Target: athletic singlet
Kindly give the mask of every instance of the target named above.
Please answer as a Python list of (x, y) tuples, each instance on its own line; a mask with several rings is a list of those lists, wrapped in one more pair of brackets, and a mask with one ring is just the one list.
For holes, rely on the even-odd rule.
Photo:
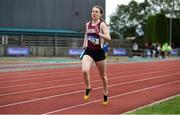
[(95, 28), (98, 28), (100, 31), (100, 25), (102, 21), (101, 21), (96, 25), (92, 26), (92, 24), (93, 23), (89, 22), (88, 26), (87, 30), (88, 28), (87, 33), (87, 37), (88, 41), (87, 48), (94, 50), (98, 50), (101, 49), (101, 40), (99, 35), (97, 34), (96, 33)]

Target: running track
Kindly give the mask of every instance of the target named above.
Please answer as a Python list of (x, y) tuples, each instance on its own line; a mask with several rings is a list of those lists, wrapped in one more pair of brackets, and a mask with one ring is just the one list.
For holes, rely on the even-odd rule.
[(49, 69), (34, 70), (22, 71), (0, 72), (0, 114), (94, 114), (92, 113), (101, 114), (116, 114), (123, 113), (166, 98), (176, 95), (180, 93), (180, 60), (166, 60), (164, 61), (145, 62), (123, 63), (114, 63), (108, 64), (109, 96), (110, 100), (108, 106), (104, 106), (101, 104), (103, 95), (102, 94), (102, 86), (100, 78), (95, 66), (92, 66), (91, 73), (91, 84), (93, 89), (91, 95), (89, 102), (84, 102), (83, 98), (85, 86), (81, 72), (81, 68), (79, 65), (75, 67), (68, 67)]

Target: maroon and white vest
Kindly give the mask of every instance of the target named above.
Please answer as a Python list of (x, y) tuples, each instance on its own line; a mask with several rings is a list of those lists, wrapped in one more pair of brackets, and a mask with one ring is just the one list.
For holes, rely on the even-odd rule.
[(101, 49), (101, 39), (99, 35), (97, 34), (96, 33), (96, 29), (97, 27), (100, 31), (100, 25), (102, 21), (99, 22), (99, 23), (93, 26), (92, 23), (93, 22), (89, 22), (87, 30), (87, 40), (88, 38), (87, 48), (94, 50), (98, 50)]

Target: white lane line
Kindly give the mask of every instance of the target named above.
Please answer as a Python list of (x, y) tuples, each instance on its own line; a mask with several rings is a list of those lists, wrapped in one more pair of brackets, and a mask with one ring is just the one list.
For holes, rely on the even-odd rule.
[[(61, 73), (63, 72), (55, 72), (53, 73), (42, 73), (44, 74), (41, 73), (37, 74), (33, 74), (33, 76), (46, 76), (44, 77), (39, 77), (29, 78), (14, 80), (4, 81), (0, 82), (1, 83), (6, 83), (17, 82), (21, 81), (34, 80), (42, 79), (47, 78), (58, 77), (59, 74), (68, 73), (66, 72)], [(73, 74), (73, 73), (77, 73), (77, 71), (75, 71), (73, 72), (65, 75), (69, 76)], [(28, 76), (32, 76), (32, 74), (27, 74), (29, 75), (23, 75), (27, 77)], [(50, 76), (48, 75), (56, 75), (54, 76), (48, 77)], [(60, 76), (59, 75), (59, 77), (60, 77)]]
[[(46, 73), (46, 70), (42, 70), (36, 71), (32, 70), (34, 71), (22, 71), (24, 72), (20, 71), (17, 71), (12, 73), (11, 71), (9, 74), (9, 71), (7, 76), (7, 74), (3, 75), (5, 74), (4, 73), (0, 73), (1, 76), (0, 79), (9, 78), (14, 78), (14, 75), (18, 75), (17, 74), (20, 76), (15, 76), (19, 78), (23, 77), (25, 76), (21, 76), (25, 74), (28, 76), (33, 76), (39, 74), (39, 75), (43, 75), (47, 73), (49, 73), (53, 74), (54, 73), (67, 73), (64, 71), (59, 71), (55, 69), (56, 70), (52, 69), (54, 70), (47, 70), (47, 71)], [(71, 71), (67, 71), (70, 72), (75, 72), (75, 70)], [(4, 75), (5, 76), (6, 76), (8, 77), (1, 77)], [(11, 76), (12, 74), (13, 76)]]
[[(59, 74), (55, 74), (55, 76), (47, 76), (47, 77), (38, 77), (39, 78), (23, 79), (23, 81), (26, 81), (26, 80), (32, 80), (32, 79), (41, 79), (41, 78), (52, 78), (52, 77), (56, 77), (59, 76)], [(3, 89), (3, 88), (8, 88), (8, 87), (11, 88), (11, 87), (16, 87), (16, 86), (27, 86), (32, 84), (22, 84), (22, 85), (5, 86), (5, 87), (0, 87), (0, 89)], [(122, 71), (122, 72), (118, 72), (118, 74), (126, 73), (130, 71)], [(161, 68), (160, 70), (162, 70), (163, 69), (164, 70), (164, 69), (168, 69), (167, 71), (169, 70), (169, 68), (173, 69), (171, 67), (169, 67), (168, 68), (166, 67), (166, 68)], [(136, 71), (131, 71), (131, 72), (139, 72), (139, 71), (144, 71), (145, 69), (138, 70), (138, 71), (136, 70)], [(6, 82), (17, 82), (17, 81), (20, 81), (20, 80), (6, 81)], [(39, 84), (41, 84), (41, 82), (38, 82), (38, 83), (32, 83), (33, 86), (34, 84), (38, 84), (39, 83)], [(91, 74), (96, 74), (96, 72), (93, 72)], [(63, 79), (63, 80), (60, 80), (60, 81), (63, 81), (63, 80), (68, 80), (68, 79)], [(149, 70), (149, 71), (154, 71), (154, 69), (153, 70)], [(74, 79), (71, 79), (71, 80), (74, 80)], [(155, 70), (157, 70), (156, 68)], [(70, 74), (71, 76), (72, 74)], [(110, 75), (112, 75), (111, 73)], [(108, 76), (109, 76), (109, 73)], [(49, 81), (47, 82), (48, 83)], [(48, 75), (46, 74), (46, 75)], [(58, 75), (56, 76), (56, 75)], [(76, 80), (76, 78), (75, 79)], [(176, 67), (177, 68), (177, 67)], [(114, 73), (114, 72), (113, 72)], [(75, 73), (76, 74), (76, 73)], [(78, 74), (78, 73), (77, 73)], [(116, 73), (117, 74), (117, 73)], [(22, 81), (22, 80), (21, 80)], [(58, 80), (59, 81), (59, 80)], [(2, 83), (2, 82), (1, 82)]]
[[(84, 83), (84, 82), (80, 82), (76, 83), (73, 83), (69, 84), (59, 85), (48, 87), (41, 88), (29, 90), (21, 91), (14, 92), (8, 93), (0, 94), (0, 97), (4, 96), (13, 95), (17, 94), (30, 92), (37, 91), (45, 90), (50, 89), (64, 87), (75, 85), (85, 84)], [(178, 70), (176, 69), (167, 69), (169, 70), (157, 71), (151, 72), (138, 74), (128, 75), (118, 77), (114, 77), (114, 76), (112, 78), (112, 74), (113, 75), (117, 75), (117, 73), (115, 73), (111, 74), (111, 76), (109, 79), (108, 77), (109, 80), (118, 79), (131, 77), (136, 76), (147, 75), (155, 73), (163, 72), (167, 71)], [(82, 78), (78, 78), (74, 79), (67, 79), (67, 81), (70, 80), (70, 81), (73, 80), (81, 79)], [(91, 82), (93, 83), (102, 81), (98, 79), (99, 80), (95, 80)], [(63, 81), (65, 81), (64, 79)]]
[[(73, 94), (77, 93), (84, 92), (84, 90), (80, 90), (71, 92), (68, 93), (64, 93), (56, 95), (49, 96), (41, 98), (34, 99), (25, 101), (18, 102), (9, 104), (1, 105), (0, 108), (12, 106), (16, 105), (23, 104), (36, 101), (48, 99), (62, 96), (67, 95)], [(157, 77), (152, 78), (148, 78), (144, 79), (131, 81), (129, 82), (119, 83), (107, 86), (110, 87), (108, 88), (121, 85), (133, 83), (140, 82), (148, 80), (150, 80), (163, 77), (164, 76), (165, 77), (166, 76), (170, 76), (180, 74), (180, 73), (176, 73), (174, 74), (170, 74)], [(93, 90), (97, 90), (103, 88), (101, 87), (96, 87), (98, 88), (93, 88)]]
[[(84, 82), (77, 82), (79, 83), (75, 83), (60, 85), (54, 86), (42, 88), (35, 89), (22, 91), (15, 92), (9, 93), (0, 94), (0, 97), (4, 96), (13, 95), (24, 93), (32, 92), (36, 91), (47, 90), (56, 88), (65, 87), (76, 85), (84, 84)], [(131, 77), (136, 76), (146, 75), (155, 73), (164, 72), (166, 71), (157, 71), (155, 72), (151, 72), (139, 74), (127, 75), (118, 77), (114, 77), (114, 76), (110, 78), (109, 79), (109, 80), (118, 79)], [(101, 82), (101, 80), (93, 80), (92, 83), (99, 82)], [(150, 78), (146, 78), (146, 79), (157, 78), (155, 77), (151, 77)], [(160, 76), (162, 77), (157, 77), (160, 78), (165, 76)], [(171, 70), (175, 70), (177, 69), (173, 69)], [(114, 75), (118, 75), (116, 74), (114, 73)], [(73, 79), (69, 79), (67, 80), (71, 80)]]
[(24, 84), (18, 85), (14, 85), (10, 86), (0, 87), (0, 90), (7, 89), (7, 88), (11, 88), (22, 87), (35, 85), (46, 84), (54, 83), (55, 82), (65, 81), (69, 81), (81, 79), (83, 78), (74, 78), (72, 79), (66, 79), (60, 80), (62, 79), (58, 80), (46, 81), (34, 83)]
[[(158, 85), (153, 86), (145, 88), (138, 90), (132, 91), (130, 92), (117, 95), (115, 95), (108, 98), (111, 99), (119, 97), (122, 97), (123, 96), (132, 94), (144, 91), (149, 90), (151, 89), (160, 87), (173, 84), (175, 83), (179, 83), (180, 81), (180, 80), (176, 80), (178, 81), (169, 82), (164, 84)], [(103, 99), (98, 99), (90, 102), (79, 104), (72, 106), (61, 109), (60, 109), (53, 111), (48, 112), (43, 114), (43, 115), (54, 114), (54, 113), (63, 111), (67, 110), (72, 109), (86, 105), (98, 102), (102, 100)]]
[[(46, 75), (56, 75), (66, 73), (68, 72), (60, 71), (62, 72), (54, 71), (56, 72), (46, 73), (47, 72), (43, 73), (43, 72), (32, 73), (22, 76), (21, 76), (17, 78), (22, 78), (20, 77), (25, 78), (29, 76), (41, 76), (45, 75), (48, 77), (40, 77), (36, 78), (38, 77), (33, 78), (21, 79), (23, 80), (19, 79), (21, 80), (17, 79), (19, 80), (14, 80), (4, 81), (0, 82), (1, 83), (6, 83), (13, 82), (22, 81), (31, 80), (45, 78), (50, 78)], [(77, 71), (69, 71), (72, 73), (77, 73)], [(140, 69), (137, 68), (135, 69), (142, 70), (141, 66)], [(71, 74), (66, 74), (69, 75), (73, 75)], [(148, 66), (147, 70), (149, 68)], [(14, 74), (17, 75), (17, 73)], [(173, 65), (172, 67), (174, 67)], [(166, 66), (165, 68), (167, 68)], [(125, 71), (124, 69), (123, 71)], [(1, 80), (1, 76), (0, 78)]]

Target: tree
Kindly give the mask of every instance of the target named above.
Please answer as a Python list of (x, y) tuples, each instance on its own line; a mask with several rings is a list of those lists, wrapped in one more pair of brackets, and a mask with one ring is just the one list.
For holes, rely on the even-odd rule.
[(162, 13), (166, 15), (167, 17), (180, 18), (180, 1), (178, 0), (149, 0), (149, 2), (151, 6), (152, 11), (157, 14), (158, 13)]
[(123, 39), (123, 38), (141, 35), (143, 35), (144, 31), (143, 30), (145, 24), (145, 20), (147, 20), (147, 17), (145, 17), (148, 12), (149, 9), (145, 8), (150, 5), (148, 3), (146, 0), (144, 3), (142, 3), (138, 4), (137, 2), (133, 1), (132, 1), (127, 5), (120, 5), (118, 6), (116, 14), (112, 15), (110, 18), (110, 28), (111, 32), (115, 33), (116, 34), (121, 38)]
[(118, 9), (116, 14), (110, 17), (110, 25), (109, 23), (110, 27), (110, 30), (115, 34), (120, 37), (122, 35), (123, 35), (124, 32), (126, 28), (124, 27), (126, 27), (127, 15), (125, 14), (128, 14), (128, 6), (124, 5), (120, 5), (122, 6), (118, 6)]
[(160, 14), (165, 14), (166, 17), (180, 18), (180, 0), (146, 0), (143, 2), (138, 4), (137, 2), (133, 1), (132, 1), (127, 5), (119, 5), (117, 9), (115, 14), (110, 17), (110, 31), (114, 34), (112, 35), (117, 36), (122, 39), (127, 37), (136, 36), (143, 36), (145, 31), (145, 26), (147, 22), (148, 16), (157, 14), (162, 13)]
[(165, 16), (164, 14), (157, 14), (155, 15), (149, 16), (147, 23), (146, 36), (147, 39), (154, 43), (157, 42), (161, 43), (162, 44), (166, 42), (169, 42), (168, 35), (168, 27), (167, 29), (168, 23), (167, 25), (168, 20)]

